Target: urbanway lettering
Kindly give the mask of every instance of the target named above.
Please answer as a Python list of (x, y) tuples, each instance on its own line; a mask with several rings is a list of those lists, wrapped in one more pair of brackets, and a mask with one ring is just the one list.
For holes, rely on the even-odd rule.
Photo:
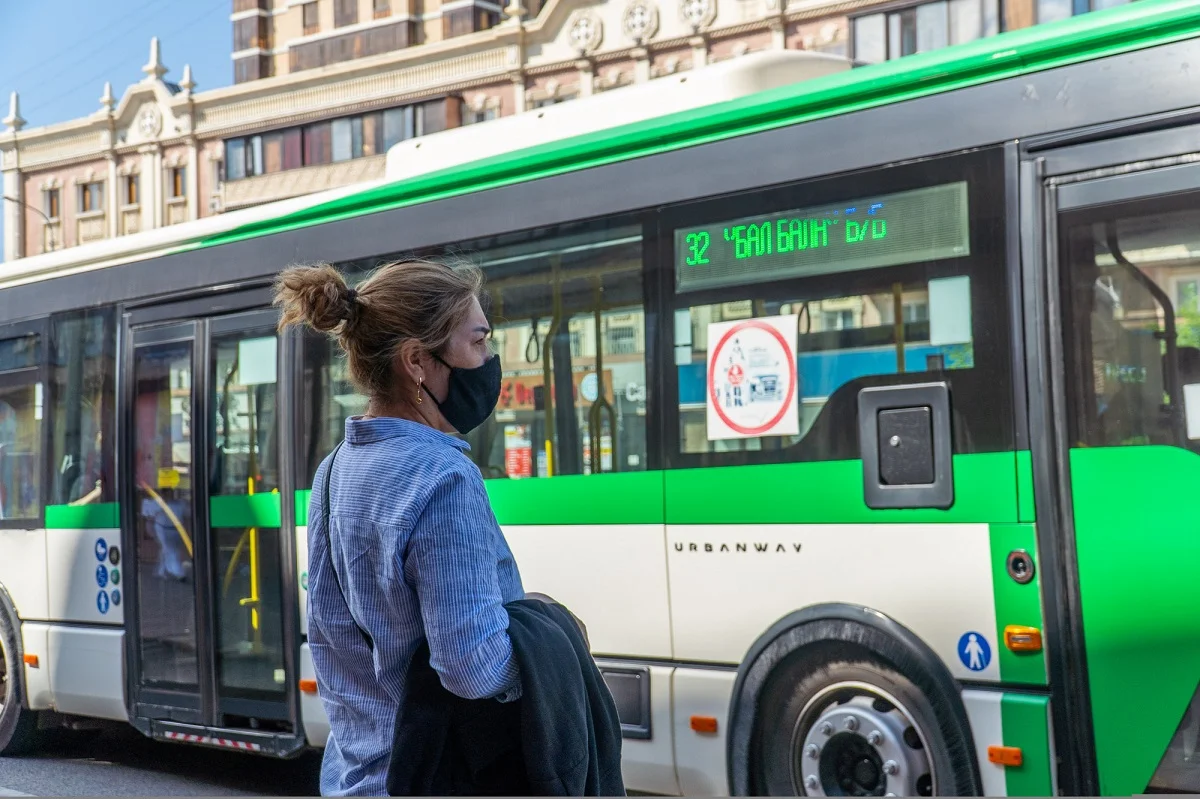
[(801, 553), (802, 544), (794, 542), (788, 545), (782, 543), (760, 542), (722, 543), (718, 544), (706, 543), (676, 542), (674, 548), (676, 552), (713, 553), (748, 553), (753, 552), (767, 554)]

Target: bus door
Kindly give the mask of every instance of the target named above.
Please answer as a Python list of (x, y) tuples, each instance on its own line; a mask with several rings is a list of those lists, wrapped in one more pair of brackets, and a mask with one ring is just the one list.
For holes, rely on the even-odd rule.
[(156, 737), (286, 755), (301, 747), (296, 696), (294, 575), (292, 517), (281, 498), (291, 489), (281, 464), (280, 357), (275, 311), (252, 311), (228, 315), (140, 323), (137, 312), (126, 316), (124, 466), (123, 534), (130, 563), (127, 569), (131, 717), (147, 733)]
[(1091, 720), (1090, 742), (1081, 746), (1081, 758), (1093, 752), (1099, 794), (1143, 793), (1148, 789), (1194, 792), (1200, 788), (1200, 514), (1200, 218), (1200, 128), (1180, 128), (1052, 150), (1025, 164), (1027, 230), (1037, 229), (1030, 213), (1044, 224), (1041, 252), (1032, 253), (1025, 307), (1042, 320), (1049, 347), (1044, 362), (1050, 390), (1043, 401), (1033, 380), (1032, 411), (1036, 493), (1057, 484), (1056, 494), (1041, 493), (1036, 510), (1039, 527), (1061, 525), (1058, 580), (1068, 608), (1066, 650), (1079, 654), (1064, 666), (1062, 682), (1074, 685), (1070, 727), (1079, 732)]

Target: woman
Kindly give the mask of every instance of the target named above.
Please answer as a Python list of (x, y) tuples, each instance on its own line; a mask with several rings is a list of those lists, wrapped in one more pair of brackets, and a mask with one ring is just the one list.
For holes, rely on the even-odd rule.
[[(491, 512), (481, 475), (466, 455), (469, 447), (450, 433), (466, 433), (488, 419), (499, 397), (500, 359), (489, 350), (489, 326), (479, 302), (483, 276), (476, 268), (415, 261), (384, 265), (354, 291), (331, 266), (289, 268), (279, 276), (275, 302), (282, 307), (281, 328), (300, 323), (337, 336), (355, 382), (370, 399), (365, 415), (346, 420), (345, 443), (317, 468), (309, 513), (309, 640), (322, 701), (332, 725), (320, 779), (323, 795), (385, 795), (386, 777), (396, 713), (405, 696), (407, 665), (423, 639), (428, 641), (431, 664), (445, 689), (466, 699), (516, 700), (520, 692), (504, 603), (525, 598), (521, 578), (511, 552)], [(329, 474), (329, 522), (326, 528), (322, 485)]]

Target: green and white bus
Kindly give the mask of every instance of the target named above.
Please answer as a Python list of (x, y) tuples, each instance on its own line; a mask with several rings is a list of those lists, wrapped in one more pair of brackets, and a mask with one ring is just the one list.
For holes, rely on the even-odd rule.
[(390, 152), (387, 180), (6, 263), (0, 276), (0, 750), (34, 746), (41, 727), (103, 719), (130, 723), (152, 737), (288, 757), (328, 739), (305, 640), (306, 510), (313, 471), (363, 405), (329, 341), (300, 332), (277, 336), (269, 282), (289, 263), (331, 261), (353, 276), (406, 254), (470, 258), (484, 267), (505, 383), (493, 420), (468, 438), (529, 589), (553, 594), (583, 618), (622, 715), (627, 786), (658, 794), (1037, 795), (1200, 791), (1200, 508), (1200, 228), (1200, 6), (1189, 0), (1151, 0), (867, 68), (808, 53), (755, 53), (693, 72), (402, 144)]

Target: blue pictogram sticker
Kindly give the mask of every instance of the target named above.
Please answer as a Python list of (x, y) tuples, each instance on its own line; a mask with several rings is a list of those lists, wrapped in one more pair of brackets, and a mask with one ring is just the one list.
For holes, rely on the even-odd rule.
[(117, 589), (113, 589), (111, 593), (111, 601), (113, 606), (117, 606), (120, 605), (121, 599), (121, 592)]
[(107, 543), (103, 537), (96, 540), (95, 547), (95, 554), (98, 561), (103, 561), (107, 555), (108, 551)]
[(100, 588), (105, 588), (108, 582), (108, 571), (105, 565), (102, 563), (96, 567), (96, 579), (97, 583)]
[(97, 608), (101, 614), (105, 614), (108, 612), (110, 603), (108, 593), (102, 589), (97, 596)]
[(989, 665), (991, 657), (991, 650), (986, 638), (977, 632), (967, 632), (960, 639), (958, 643), (958, 654), (961, 661), (966, 668), (974, 672), (983, 671)]

